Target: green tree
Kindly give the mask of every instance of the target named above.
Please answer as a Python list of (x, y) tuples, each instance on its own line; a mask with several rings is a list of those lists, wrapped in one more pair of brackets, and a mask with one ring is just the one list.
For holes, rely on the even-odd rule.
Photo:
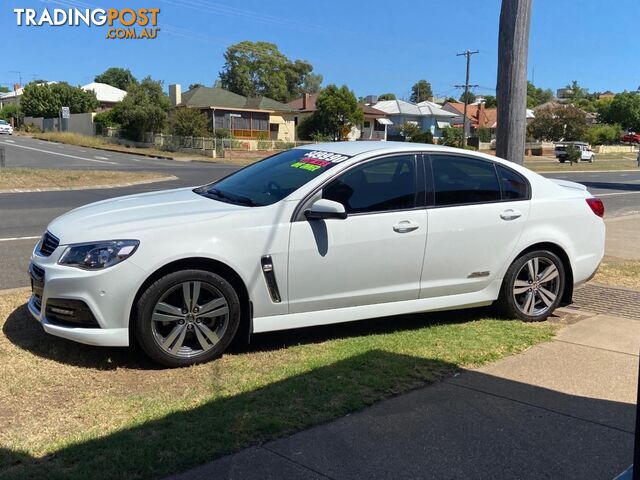
[(137, 80), (130, 70), (128, 69), (117, 67), (111, 67), (101, 74), (97, 75), (94, 79), (95, 82), (108, 84), (119, 89), (128, 91), (130, 85), (137, 83)]
[(586, 115), (584, 111), (574, 106), (561, 106), (554, 108), (537, 109), (535, 119), (529, 124), (528, 131), (529, 135), (537, 140), (550, 141), (575, 141), (584, 140), (588, 127), (586, 119)]
[(459, 127), (449, 127), (442, 130), (442, 144), (445, 145), (460, 148), (462, 145), (463, 129)]
[(622, 134), (622, 128), (618, 124), (610, 125), (604, 125), (600, 124), (589, 127), (584, 138), (592, 145), (611, 145), (619, 142)]
[(200, 137), (206, 135), (209, 122), (207, 116), (198, 109), (190, 108), (179, 108), (176, 109), (172, 119), (172, 134), (180, 136), (191, 136)]
[(286, 102), (298, 97), (305, 92), (309, 92), (319, 87), (322, 80), (321, 76), (312, 74), (313, 68), (309, 62), (298, 60), (292, 61), (279, 51), (278, 47), (274, 43), (244, 41), (237, 44), (231, 45), (224, 54), (225, 63), (219, 75), (222, 87), (238, 94), (250, 97), (265, 96), (280, 101)]
[(550, 101), (554, 99), (553, 92), (549, 89), (536, 88), (533, 83), (529, 82), (527, 84), (527, 108), (534, 108)]
[(126, 138), (137, 141), (141, 141), (147, 132), (162, 132), (167, 124), (170, 101), (163, 91), (162, 81), (154, 81), (151, 77), (147, 77), (138, 84), (132, 84), (126, 97), (113, 109), (114, 120), (121, 126), (122, 132)]
[(601, 122), (609, 124), (619, 124), (623, 129), (631, 131), (640, 132), (640, 93), (636, 92), (624, 92), (617, 95), (611, 100), (597, 102), (597, 111)]
[(410, 101), (414, 103), (418, 103), (429, 100), (433, 95), (431, 84), (427, 80), (421, 79), (412, 86), (411, 91)]
[(429, 144), (433, 144), (433, 134), (429, 131), (424, 131), (426, 132), (421, 132), (412, 136), (409, 140), (410, 142), (419, 143)]
[(484, 103), (486, 108), (496, 108), (497, 106), (497, 100), (495, 96), (491, 95), (487, 95), (483, 97), (484, 99)]
[(200, 83), (194, 83), (189, 85), (188, 90), (191, 90), (200, 87), (204, 87), (204, 85)]
[(413, 138), (421, 133), (420, 127), (414, 122), (405, 122), (400, 128), (400, 133), (407, 141), (411, 141)]
[(566, 155), (565, 159), (568, 160), (571, 165), (580, 161), (581, 157), (581, 153), (580, 149), (576, 146), (571, 144), (569, 144), (565, 146)]
[(22, 98), (20, 104), (21, 109), (25, 116), (52, 118), (58, 117), (60, 112), (61, 107), (65, 106), (69, 107), (71, 113), (83, 113), (90, 112), (98, 107), (98, 103), (94, 91), (85, 91), (78, 87), (74, 87), (64, 82), (54, 84), (39, 84), (31, 83), (25, 86)]
[(573, 101), (576, 101), (587, 98), (589, 94), (588, 89), (581, 87), (576, 80), (572, 80), (571, 84), (566, 85), (565, 89), (570, 89), (571, 93), (568, 98)]
[(22, 122), (18, 121), (23, 117), (23, 111), (18, 109), (18, 105), (11, 103), (5, 105), (0, 111), (0, 119), (8, 121), (14, 118), (14, 124), (19, 124)]
[(310, 72), (306, 74), (302, 88), (302, 92), (312, 94), (318, 93), (321, 89), (321, 85), (324, 77), (320, 74), (314, 74)]
[(329, 85), (320, 92), (316, 101), (317, 110), (311, 115), (300, 122), (297, 131), (298, 138), (305, 139), (329, 138), (333, 140), (341, 140), (345, 135), (343, 130), (361, 124), (364, 120), (362, 110), (359, 106), (355, 94), (345, 85), (338, 87), (334, 85)]
[(380, 95), (379, 94), (378, 99), (379, 101), (392, 100), (396, 100), (396, 95), (393, 93), (384, 93)]
[(467, 104), (471, 104), (475, 102), (477, 97), (476, 96), (472, 91), (466, 91), (468, 92), (463, 92), (459, 99), (459, 101), (463, 103), (465, 102), (465, 98), (467, 98)]
[(8, 87), (4, 86), (0, 86), (0, 93), (8, 93), (10, 91)]

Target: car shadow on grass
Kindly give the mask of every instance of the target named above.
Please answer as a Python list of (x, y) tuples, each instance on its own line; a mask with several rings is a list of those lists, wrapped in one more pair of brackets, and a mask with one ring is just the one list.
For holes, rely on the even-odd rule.
[[(250, 343), (233, 344), (227, 352), (231, 354), (276, 350), (296, 345), (320, 343), (331, 339), (359, 337), (380, 334), (389, 334), (400, 331), (415, 330), (434, 325), (462, 323), (495, 316), (492, 308), (478, 308), (463, 310), (414, 314), (372, 319), (252, 335)], [(125, 368), (137, 370), (156, 370), (164, 368), (148, 359), (139, 347), (134, 343), (129, 348), (99, 347), (82, 344), (47, 334), (39, 323), (32, 318), (25, 304), (11, 312), (4, 325), (3, 332), (7, 339), (18, 347), (40, 357), (75, 366), (103, 370), (113, 370), (119, 368)], [(332, 312), (326, 312), (329, 317)]]
[(237, 395), (222, 398), (96, 438), (78, 440), (43, 458), (35, 458), (24, 452), (0, 448), (0, 476), (7, 480), (46, 478), (50, 480), (152, 479), (181, 472), (219, 457), (338, 418), (385, 399), (447, 377), (448, 381), (377, 407), (354, 418), (342, 420), (321, 432), (313, 431), (271, 445), (265, 453), (279, 456), (278, 462), (258, 465), (229, 457), (213, 470), (184, 478), (317, 478), (308, 469), (291, 476), (281, 469), (294, 463), (312, 465), (316, 471), (342, 470), (331, 472), (333, 477), (364, 478), (611, 478), (628, 466), (633, 446), (633, 405), (571, 395), (472, 371), (451, 379), (458, 366), (449, 362), (373, 350)]

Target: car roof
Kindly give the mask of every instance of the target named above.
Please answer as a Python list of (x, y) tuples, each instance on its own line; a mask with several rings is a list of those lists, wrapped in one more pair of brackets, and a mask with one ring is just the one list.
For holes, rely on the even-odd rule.
[(312, 144), (307, 144), (296, 147), (298, 149), (309, 149), (325, 151), (339, 154), (353, 156), (371, 152), (382, 153), (388, 153), (410, 151), (453, 152), (460, 153), (460, 149), (446, 146), (429, 144), (406, 142), (384, 141), (344, 141), (342, 142), (331, 142)]

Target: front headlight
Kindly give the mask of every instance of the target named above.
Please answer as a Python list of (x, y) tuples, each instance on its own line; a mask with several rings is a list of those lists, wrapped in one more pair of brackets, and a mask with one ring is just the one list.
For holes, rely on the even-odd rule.
[(114, 240), (110, 241), (78, 244), (68, 246), (57, 262), (61, 265), (65, 265), (90, 270), (103, 269), (117, 264), (129, 257), (136, 251), (140, 241), (134, 240)]

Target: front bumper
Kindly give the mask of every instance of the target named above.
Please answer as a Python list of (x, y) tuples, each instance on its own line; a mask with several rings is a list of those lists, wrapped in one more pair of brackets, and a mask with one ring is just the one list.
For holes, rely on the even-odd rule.
[[(34, 253), (30, 262), (44, 272), (43, 284), (36, 286), (28, 304), (28, 308), (33, 317), (40, 322), (47, 333), (82, 343), (100, 346), (129, 346), (129, 320), (131, 309), (136, 292), (146, 276), (144, 271), (130, 262), (126, 261), (101, 271), (87, 271), (65, 266), (58, 265), (57, 261), (65, 247), (61, 246), (49, 257), (42, 257)], [(75, 300), (84, 302), (92, 314), (97, 324), (95, 328), (71, 325), (46, 317), (48, 299)]]

